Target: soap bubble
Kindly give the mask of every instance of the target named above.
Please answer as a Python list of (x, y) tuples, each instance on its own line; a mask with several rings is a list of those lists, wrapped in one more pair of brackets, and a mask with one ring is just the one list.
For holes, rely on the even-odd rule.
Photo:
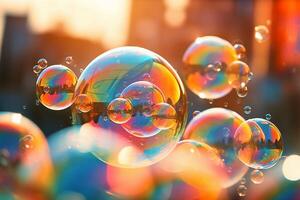
[(247, 187), (244, 185), (239, 185), (237, 189), (237, 192), (240, 197), (242, 197), (246, 196), (247, 191)]
[(157, 104), (156, 104), (151, 108), (152, 112), (151, 111), (151, 116), (153, 119), (153, 125), (161, 130), (169, 129), (175, 125), (176, 125), (176, 110), (170, 105), (166, 103), (159, 103)]
[(52, 65), (44, 70), (39, 76), (36, 83), (36, 90), (37, 96), (41, 103), (48, 108), (54, 110), (62, 110), (70, 106), (75, 101), (74, 95), (74, 91), (77, 80), (77, 78), (73, 71), (66, 67), (61, 65)]
[(243, 177), (240, 182), (241, 185), (245, 185), (246, 183), (246, 178)]
[(41, 71), (41, 69), (39, 65), (34, 65), (33, 70), (33, 71), (35, 74), (39, 74)]
[[(183, 129), (186, 122), (187, 112), (186, 97), (182, 82), (176, 72), (168, 62), (160, 56), (148, 50), (137, 47), (122, 47), (107, 51), (99, 56), (87, 66), (79, 78), (75, 91), (76, 97), (80, 94), (86, 94), (92, 99), (93, 109), (87, 113), (82, 113), (78, 112), (74, 109), (72, 113), (74, 124), (82, 124), (84, 128), (88, 130), (88, 137), (93, 138), (94, 147), (91, 151), (97, 158), (111, 165), (115, 166), (131, 168), (145, 166), (152, 164), (165, 157), (175, 146), (182, 135)], [(122, 98), (126, 99), (131, 103), (133, 112), (130, 118), (126, 123), (118, 124), (109, 119), (111, 114), (107, 109), (109, 104), (116, 98)], [(155, 126), (156, 121), (155, 117), (151, 116), (156, 104), (164, 103), (168, 104), (174, 108), (176, 112), (176, 120), (172, 127), (165, 129), (161, 129)]]
[(250, 114), (252, 110), (251, 106), (245, 106), (244, 109), (244, 113), (248, 115)]
[[(35, 195), (40, 196), (41, 199), (47, 199), (44, 192), (50, 189), (52, 182), (53, 172), (47, 142), (41, 130), (31, 121), (19, 113), (0, 112), (0, 188), (6, 188), (13, 193), (18, 193), (21, 199), (36, 199)], [(32, 191), (35, 191), (33, 195)], [(31, 190), (28, 191), (29, 187)]]
[(223, 183), (223, 187), (229, 187), (238, 182), (244, 175), (247, 171), (247, 167), (236, 157), (236, 152), (234, 148), (233, 141), (234, 134), (236, 130), (245, 120), (239, 115), (233, 111), (222, 108), (212, 108), (202, 112), (192, 119), (188, 125), (185, 131), (183, 138), (195, 140), (199, 142), (204, 143), (215, 149), (222, 160), (224, 164), (224, 168), (227, 175), (227, 179)]
[(257, 42), (261, 43), (265, 41), (269, 38), (269, 30), (266, 26), (262, 25), (259, 25), (255, 27), (255, 35), (254, 35)]
[(93, 109), (92, 101), (90, 97), (84, 94), (81, 94), (77, 96), (75, 101), (74, 104), (76, 109), (81, 112), (86, 113)]
[(246, 86), (242, 87), (241, 87), (237, 89), (236, 88), (236, 92), (239, 98), (240, 96), (242, 98), (247, 96), (248, 92), (248, 87)]
[(45, 69), (47, 67), (48, 63), (46, 59), (44, 58), (40, 58), (42, 59), (39, 59), (37, 63), (38, 65), (41, 69)]
[(267, 113), (269, 114), (266, 114), (266, 120), (271, 120), (271, 116), (272, 118), (271, 114)]
[(255, 118), (248, 120), (242, 124), (240, 126), (236, 131), (234, 138), (235, 146), (237, 153), (238, 158), (246, 165), (252, 168), (257, 169), (265, 169), (273, 167), (278, 161), (281, 157), (283, 149), (283, 145), (280, 131), (277, 128), (274, 124), (264, 119)]
[[(230, 92), (232, 88), (228, 83), (227, 75), (226, 74), (224, 68), (237, 59), (237, 55), (233, 46), (227, 41), (218, 37), (212, 36), (198, 37), (189, 47), (186, 51), (183, 57), (183, 61), (186, 66), (183, 71), (185, 77), (186, 83), (190, 90), (203, 99), (215, 99), (220, 98), (224, 96)], [(220, 68), (215, 66), (219, 66), (223, 66)]]
[(147, 137), (152, 136), (156, 134), (160, 131), (153, 123), (154, 118), (149, 115), (152, 110), (152, 106), (156, 104), (164, 102), (165, 98), (159, 88), (155, 85), (149, 82), (145, 81), (138, 81), (131, 84), (122, 91), (121, 96), (123, 98), (128, 99), (131, 103), (134, 109), (134, 116), (127, 122), (122, 125), (128, 132), (136, 136), (141, 137)]
[(68, 65), (72, 63), (73, 61), (73, 57), (71, 56), (67, 56), (65, 60), (66, 64), (68, 64)]
[(129, 100), (122, 98), (117, 98), (110, 102), (107, 109), (109, 119), (115, 123), (119, 124), (123, 124), (129, 121), (131, 117), (133, 112), (133, 108), (131, 103)]
[(245, 87), (249, 80), (249, 76), (250, 70), (249, 66), (245, 63), (241, 61), (234, 61), (227, 67), (226, 71), (228, 79), (229, 84), (234, 88), (239, 89), (237, 88)]
[(234, 47), (235, 50), (237, 55), (238, 59), (242, 59), (245, 58), (246, 54), (246, 47), (245, 49), (244, 45), (240, 44), (235, 44)]
[(253, 170), (251, 173), (251, 181), (256, 184), (261, 184), (264, 180), (264, 175), (262, 171), (258, 170)]

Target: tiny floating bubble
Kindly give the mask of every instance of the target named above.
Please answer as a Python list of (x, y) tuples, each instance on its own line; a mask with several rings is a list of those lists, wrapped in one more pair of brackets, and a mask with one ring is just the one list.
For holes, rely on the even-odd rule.
[(50, 91), (50, 87), (49, 86), (45, 86), (44, 88), (43, 86), (43, 90), (45, 94), (49, 93)]
[(34, 145), (34, 139), (32, 135), (26, 135), (20, 139), (20, 147), (24, 150), (32, 149)]
[(255, 27), (255, 35), (254, 35), (257, 42), (261, 43), (265, 41), (269, 38), (269, 29), (264, 25), (259, 25)]
[(84, 69), (82, 68), (80, 68), (80, 73), (82, 73)]
[(224, 107), (227, 108), (228, 106), (228, 102), (226, 102), (228, 101), (224, 102)]
[(245, 185), (246, 183), (246, 178), (243, 177), (240, 182), (241, 185)]
[(39, 106), (40, 102), (37, 98), (36, 101), (36, 106)]
[(239, 185), (237, 189), (237, 192), (240, 197), (242, 197), (246, 196), (247, 188), (245, 185)]
[(22, 106), (23, 110), (26, 110), (28, 108), (26, 107), (28, 106), (24, 105)]
[(34, 65), (33, 70), (33, 71), (35, 74), (39, 74), (41, 71), (41, 67), (38, 65)]
[(244, 109), (244, 113), (248, 115), (250, 114), (252, 110), (251, 106), (245, 106)]
[(208, 102), (209, 100), (209, 104), (213, 104), (213, 99), (209, 99)]
[(65, 63), (67, 64), (71, 64), (73, 61), (73, 57), (71, 56), (67, 56), (65, 59)]
[(240, 88), (236, 90), (238, 97), (241, 97), (242, 98), (247, 96), (248, 92), (248, 87), (246, 86), (244, 87), (240, 87)]
[(253, 170), (251, 173), (251, 181), (255, 184), (261, 184), (264, 180), (264, 175), (262, 171), (258, 170)]
[(44, 58), (40, 58), (42, 59), (39, 59), (37, 63), (38, 65), (41, 69), (45, 69), (47, 67), (48, 63), (46, 59)]
[(234, 48), (238, 57), (238, 59), (242, 59), (245, 58), (246, 54), (246, 48), (241, 44), (236, 44), (235, 43)]
[(266, 118), (267, 120), (271, 120), (271, 116), (272, 118), (271, 114), (267, 113), (269, 114), (266, 114)]

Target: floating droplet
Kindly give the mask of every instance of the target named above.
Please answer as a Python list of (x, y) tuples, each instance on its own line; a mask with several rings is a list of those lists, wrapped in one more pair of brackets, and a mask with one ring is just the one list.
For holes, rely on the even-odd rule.
[(244, 109), (244, 113), (248, 115), (250, 114), (252, 110), (251, 106), (245, 106)]
[(250, 70), (249, 66), (245, 63), (241, 61), (235, 61), (231, 63), (226, 70), (226, 73), (228, 78), (228, 82), (232, 87), (237, 89), (238, 88), (245, 87), (249, 80), (249, 76)]
[(239, 185), (237, 189), (237, 192), (240, 197), (242, 197), (246, 196), (247, 191), (247, 187), (244, 185)]
[(46, 59), (44, 58), (40, 58), (42, 59), (39, 59), (37, 63), (38, 65), (41, 69), (45, 69), (47, 67), (48, 63)]
[(176, 112), (174, 108), (170, 105), (166, 103), (160, 103), (155, 105), (150, 109), (152, 109), (151, 116), (153, 119), (153, 125), (162, 130), (165, 130), (173, 127), (176, 123)]
[(255, 184), (261, 184), (264, 180), (264, 175), (262, 171), (258, 170), (253, 170), (251, 173), (251, 181)]

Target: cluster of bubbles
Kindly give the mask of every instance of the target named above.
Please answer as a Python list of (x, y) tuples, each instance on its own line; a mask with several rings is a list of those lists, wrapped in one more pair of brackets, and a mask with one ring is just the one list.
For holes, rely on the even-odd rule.
[(248, 65), (243, 60), (246, 55), (246, 48), (241, 44), (232, 45), (227, 41), (221, 38), (214, 36), (204, 36), (196, 39), (188, 48), (185, 52), (183, 59), (185, 66), (183, 70), (187, 86), (190, 90), (201, 98), (210, 100), (220, 98), (228, 94), (232, 89), (236, 89), (238, 97), (245, 97), (248, 91), (247, 84), (252, 78), (253, 75)]
[[(249, 168), (253, 168), (250, 179), (255, 185), (264, 182), (264, 174), (261, 170), (273, 167), (281, 157), (283, 149), (281, 133), (271, 121), (271, 115), (267, 114), (265, 119), (256, 118), (246, 120), (236, 112), (225, 108), (213, 108), (203, 111), (194, 111), (192, 119), (185, 129), (187, 110), (185, 89), (177, 73), (165, 59), (151, 51), (138, 47), (122, 47), (107, 51), (95, 58), (82, 72), (78, 79), (75, 74), (69, 67), (73, 62), (72, 56), (66, 57), (65, 65), (48, 65), (47, 61), (41, 59), (33, 70), (38, 76), (36, 84), (36, 94), (41, 104), (52, 110), (61, 110), (71, 107), (73, 124), (79, 125), (55, 134), (49, 141), (54, 164), (57, 173), (55, 196), (78, 196), (78, 194), (63, 194), (59, 189), (69, 186), (63, 179), (74, 181), (74, 176), (67, 172), (72, 169), (74, 174), (81, 174), (81, 167), (85, 169), (92, 177), (94, 173), (104, 178), (100, 181), (92, 179), (91, 185), (102, 195), (93, 198), (123, 198), (150, 199), (150, 195), (170, 196), (170, 188), (185, 184), (197, 189), (196, 196), (208, 199), (217, 199), (223, 188), (229, 188), (240, 181), (237, 191), (239, 196), (246, 196), (246, 181), (242, 181)], [(234, 89), (239, 97), (245, 97), (248, 92), (247, 84), (252, 79), (253, 75), (248, 65), (243, 61), (246, 54), (246, 48), (240, 44), (231, 45), (228, 41), (214, 36), (204, 36), (196, 39), (186, 51), (183, 57), (185, 81), (189, 89), (203, 99), (207, 99), (212, 103), (213, 99), (221, 98)], [(23, 149), (34, 149), (36, 138), (33, 134), (27, 134), (19, 139)], [(155, 184), (159, 185), (167, 182), (170, 184), (162, 190), (154, 189)], [(243, 112), (249, 116), (252, 108), (246, 105)], [(143, 188), (135, 193), (128, 187), (140, 187), (143, 184)], [(2, 158), (6, 158), (8, 153), (3, 151), (0, 163), (6, 163)], [(86, 163), (79, 167), (72, 168), (74, 162)], [(98, 169), (94, 157), (103, 161)], [(182, 198), (194, 198), (189, 195)], [(223, 105), (228, 108), (228, 101)], [(82, 187), (80, 193), (85, 194)], [(67, 169), (60, 169), (63, 165)]]

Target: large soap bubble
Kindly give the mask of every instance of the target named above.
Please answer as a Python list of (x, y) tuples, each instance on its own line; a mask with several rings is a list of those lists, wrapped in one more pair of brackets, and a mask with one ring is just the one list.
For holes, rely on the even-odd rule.
[[(135, 167), (149, 165), (159, 160), (164, 157), (175, 147), (181, 136), (186, 120), (186, 98), (183, 85), (179, 77), (176, 72), (168, 62), (160, 56), (148, 50), (137, 47), (122, 47), (107, 51), (99, 56), (88, 65), (79, 78), (75, 91), (76, 96), (84, 94), (92, 100), (93, 108), (87, 113), (83, 113), (73, 109), (73, 121), (80, 125), (86, 123), (83, 128), (95, 130), (89, 137), (95, 137), (94, 141), (95, 145), (92, 151), (97, 157), (107, 163), (115, 166), (130, 167)], [(122, 98), (128, 100), (132, 106), (132, 110), (122, 111), (114, 111), (115, 105), (112, 107), (108, 105), (117, 98)], [(158, 120), (166, 110), (168, 114), (173, 114), (171, 121)], [(113, 118), (112, 114), (122, 114), (114, 117), (126, 117), (126, 119), (120, 123)], [(172, 109), (163, 110), (166, 107), (158, 106), (163, 103), (170, 105), (176, 111), (175, 115)], [(125, 113), (133, 113), (130, 117), (123, 115)]]
[(283, 149), (283, 144), (280, 131), (278, 129), (274, 124), (267, 120), (258, 118), (253, 118), (255, 119), (250, 119), (240, 125), (235, 134), (234, 139), (236, 149), (238, 158), (245, 164), (250, 167), (257, 169), (265, 169), (270, 168), (276, 164), (281, 157)]
[(72, 105), (75, 99), (74, 92), (75, 86), (77, 82), (77, 78), (74, 72), (68, 68), (62, 65), (53, 65), (43, 70), (39, 76), (36, 83), (36, 90), (37, 96), (40, 102), (45, 106), (50, 109), (55, 110), (62, 110)]
[(224, 96), (230, 92), (232, 88), (228, 82), (227, 76), (225, 72), (226, 66), (229, 66), (230, 63), (238, 59), (237, 55), (233, 46), (227, 41), (218, 37), (212, 36), (198, 37), (188, 48), (185, 53), (183, 57), (183, 61), (185, 65), (183, 72), (184, 72), (185, 78), (186, 83), (190, 90), (203, 99), (215, 99), (220, 98)]
[(234, 134), (236, 130), (245, 120), (238, 114), (230, 110), (225, 109), (221, 108), (213, 108), (204, 111), (194, 117), (188, 125), (184, 134), (184, 139), (188, 139), (195, 140), (201, 143), (207, 144), (216, 151), (224, 163), (224, 167), (227, 177), (223, 182), (223, 187), (228, 187), (238, 182), (243, 176), (247, 171), (248, 168), (237, 158), (233, 142)]
[(18, 113), (0, 112), (0, 188), (6, 189), (14, 194), (18, 195), (22, 199), (47, 199), (47, 193), (50, 189), (52, 182), (53, 175), (52, 166), (49, 154), (48, 145), (46, 140), (41, 130), (30, 120)]

